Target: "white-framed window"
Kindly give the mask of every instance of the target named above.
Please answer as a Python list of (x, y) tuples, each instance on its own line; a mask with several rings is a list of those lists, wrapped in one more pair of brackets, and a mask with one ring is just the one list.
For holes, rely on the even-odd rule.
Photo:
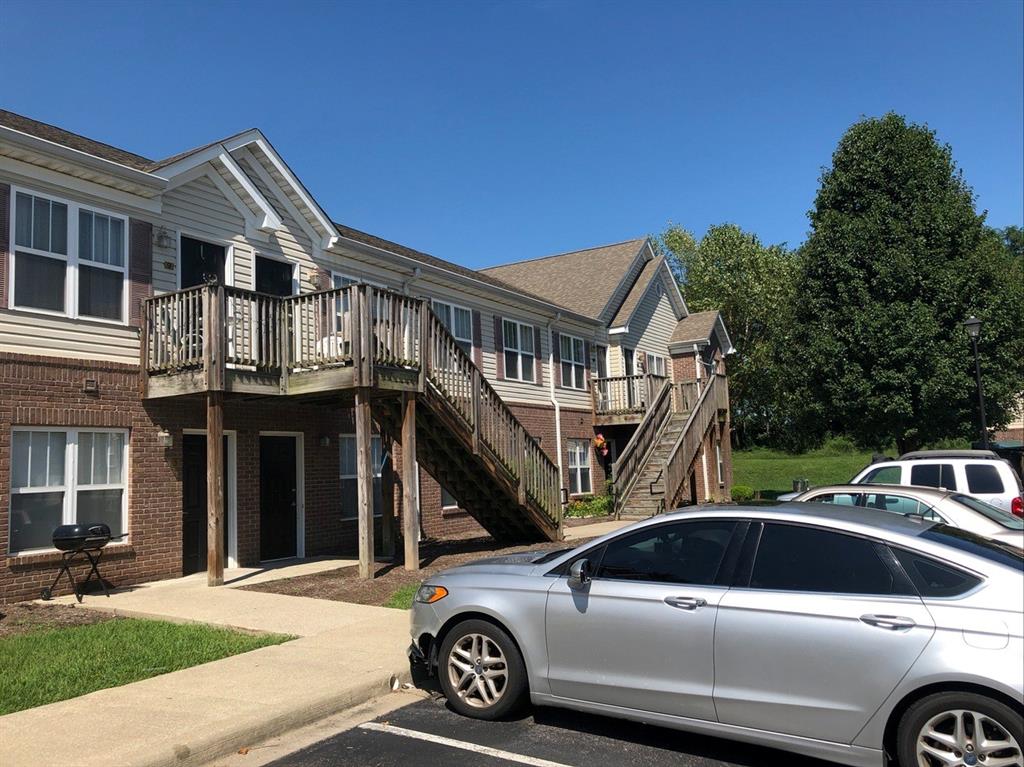
[(592, 494), (592, 487), (590, 457), (590, 440), (582, 439), (568, 439), (569, 495)]
[(505, 378), (530, 382), (535, 381), (535, 373), (534, 369), (535, 359), (534, 330), (533, 326), (513, 320), (503, 319), (503, 338)]
[(472, 319), (472, 312), (467, 308), (446, 301), (432, 300), (432, 307), (434, 312), (451, 333), (466, 354), (472, 356), (473, 342)]
[(722, 454), (721, 444), (720, 440), (716, 440), (715, 446), (717, 473), (717, 481), (720, 486), (724, 485), (724, 466)]
[(9, 552), (13, 554), (51, 548), (53, 529), (62, 524), (80, 523), (84, 524), (105, 523), (110, 527), (112, 535), (117, 536), (127, 532), (127, 505), (126, 478), (128, 431), (121, 429), (68, 429), (49, 427), (14, 427), (12, 434), (10, 524)]
[(646, 355), (646, 371), (650, 374), (665, 377), (667, 368), (666, 359), (664, 356), (648, 353)]
[[(339, 439), (339, 448), (340, 460), (339, 471), (341, 487), (341, 515), (343, 519), (355, 519), (358, 514), (358, 467), (356, 434), (340, 434)], [(373, 471), (373, 512), (376, 517), (382, 514), (382, 488), (381, 481), (383, 461), (382, 445), (380, 435), (371, 435), (371, 464)]]
[(14, 223), (13, 274), (10, 305), (14, 308), (122, 323), (126, 322), (128, 294), (128, 221), (125, 217), (88, 206), (13, 187), (12, 212)]
[(459, 508), (459, 503), (455, 497), (445, 488), (441, 485), (441, 502), (442, 508), (446, 509)]
[(583, 339), (568, 335), (560, 334), (561, 386), (568, 388), (585, 389), (585, 345)]

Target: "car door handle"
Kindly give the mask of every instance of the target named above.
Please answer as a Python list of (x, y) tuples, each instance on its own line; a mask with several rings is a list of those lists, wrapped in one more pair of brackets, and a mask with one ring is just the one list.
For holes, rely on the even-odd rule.
[(861, 616), (860, 620), (869, 625), (888, 630), (895, 631), (903, 631), (914, 627), (917, 623), (910, 618), (898, 616), (888, 615), (867, 614)]
[(707, 605), (707, 601), (702, 598), (680, 596), (682, 597), (666, 597), (664, 600), (666, 604), (673, 607), (690, 611), (696, 610)]

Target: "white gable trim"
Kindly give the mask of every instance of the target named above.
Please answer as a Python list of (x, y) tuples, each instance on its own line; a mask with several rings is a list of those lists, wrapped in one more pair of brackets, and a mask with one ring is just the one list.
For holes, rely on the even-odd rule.
[(251, 152), (246, 145), (236, 150), (241, 157), (245, 160), (254, 173), (271, 191), (275, 198), (308, 236), (316, 249), (321, 242), (321, 237), (313, 228), (306, 217), (300, 213), (291, 200), (281, 189), (259, 160)]
[(230, 154), (226, 150), (218, 156), (219, 160), (247, 193), (256, 203), (263, 214), (263, 218), (256, 227), (265, 232), (277, 230), (282, 228), (282, 221), (272, 206)]

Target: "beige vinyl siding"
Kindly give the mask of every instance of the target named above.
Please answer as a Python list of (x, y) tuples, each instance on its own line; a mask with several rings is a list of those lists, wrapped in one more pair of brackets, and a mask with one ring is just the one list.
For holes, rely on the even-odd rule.
[(0, 351), (23, 354), (63, 357), (80, 357), (95, 360), (137, 364), (139, 359), (139, 331), (133, 327), (100, 322), (70, 319), (18, 310), (0, 309)]
[(660, 281), (653, 283), (641, 301), (629, 324), (629, 332), (621, 336), (620, 345), (642, 352), (648, 352), (668, 357), (668, 342), (677, 323), (676, 317), (671, 302), (660, 285)]

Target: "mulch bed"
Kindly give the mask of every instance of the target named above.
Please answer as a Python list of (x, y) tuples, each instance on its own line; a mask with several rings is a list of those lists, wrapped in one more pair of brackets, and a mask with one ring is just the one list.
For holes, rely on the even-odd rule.
[(42, 630), (94, 624), (116, 619), (114, 615), (63, 605), (44, 605), (29, 603), (0, 604), (0, 639)]
[(570, 542), (552, 542), (514, 546), (502, 546), (488, 537), (455, 540), (420, 542), (421, 568), (418, 573), (406, 571), (402, 563), (377, 563), (376, 576), (372, 581), (359, 580), (357, 567), (346, 567), (314, 574), (241, 587), (251, 590), (369, 605), (383, 605), (399, 588), (420, 582), (439, 571), (482, 558), (532, 550), (553, 550), (582, 544), (585, 539), (577, 539)]

